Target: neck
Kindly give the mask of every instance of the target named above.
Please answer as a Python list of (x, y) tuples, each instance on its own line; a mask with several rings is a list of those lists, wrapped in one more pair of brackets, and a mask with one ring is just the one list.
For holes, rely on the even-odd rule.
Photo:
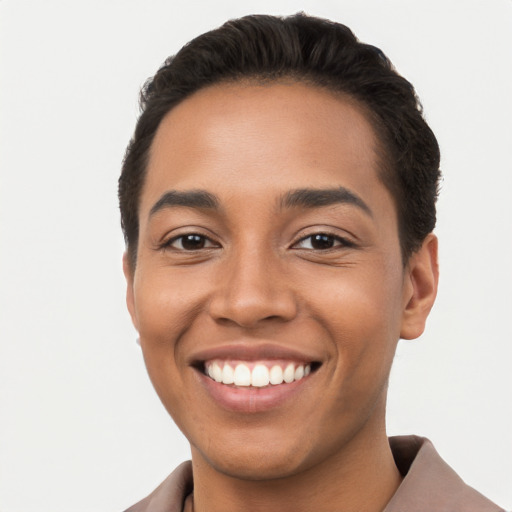
[(269, 480), (245, 480), (221, 473), (214, 468), (196, 451), (192, 450), (194, 481), (193, 508), (189, 505), (192, 512), (238, 512), (242, 510), (253, 512), (267, 512), (271, 511), (290, 512), (304, 512), (314, 510), (331, 511), (336, 503), (336, 510), (375, 512), (382, 511), (400, 484), (401, 477), (395, 465), (384, 428), (376, 435), (374, 428), (371, 437), (362, 432), (355, 437), (339, 452), (320, 463), (287, 477)]

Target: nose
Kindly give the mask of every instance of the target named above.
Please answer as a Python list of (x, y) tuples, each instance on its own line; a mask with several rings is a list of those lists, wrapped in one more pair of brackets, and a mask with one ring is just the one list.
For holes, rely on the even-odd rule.
[(247, 328), (255, 328), (269, 322), (284, 322), (292, 320), (297, 314), (298, 307), (292, 284), (283, 266), (283, 262), (275, 255), (268, 254), (268, 252), (251, 250), (245, 251), (240, 250), (237, 254), (223, 262), (223, 267), (217, 278), (217, 286), (209, 305), (209, 312), (211, 317), (218, 322), (228, 323)]

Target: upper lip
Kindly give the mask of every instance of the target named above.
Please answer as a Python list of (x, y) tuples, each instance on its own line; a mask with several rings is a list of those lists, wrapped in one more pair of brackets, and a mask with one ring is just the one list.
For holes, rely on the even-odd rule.
[(253, 341), (234, 343), (212, 347), (194, 352), (189, 358), (189, 364), (193, 366), (202, 364), (206, 361), (216, 359), (229, 359), (253, 361), (271, 359), (278, 359), (295, 361), (305, 363), (320, 362), (320, 358), (310, 353), (305, 352), (289, 347), (266, 342), (260, 343)]

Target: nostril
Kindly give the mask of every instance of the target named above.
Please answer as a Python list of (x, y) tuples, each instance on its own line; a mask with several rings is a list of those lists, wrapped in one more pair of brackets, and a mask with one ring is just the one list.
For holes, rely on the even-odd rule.
[(209, 311), (210, 316), (218, 322), (225, 324), (233, 323), (248, 328), (252, 328), (261, 322), (278, 321), (289, 321), (297, 315), (297, 301), (289, 282), (282, 279), (283, 271), (272, 263), (273, 255), (266, 250), (255, 250), (254, 243), (248, 244), (242, 243), (233, 257), (225, 262), (212, 284), (213, 288), (210, 296)]
[(251, 293), (248, 289), (242, 291), (238, 288), (240, 284), (232, 288), (225, 288), (219, 291), (209, 304), (209, 314), (215, 321), (225, 325), (235, 324), (247, 328), (252, 328), (262, 323), (289, 321), (296, 317), (298, 308), (294, 297), (291, 293), (274, 290), (269, 290), (267, 294), (262, 292), (265, 290), (255, 290)]
[(271, 315), (267, 317), (262, 320), (273, 321), (279, 321), (283, 318), (278, 315)]

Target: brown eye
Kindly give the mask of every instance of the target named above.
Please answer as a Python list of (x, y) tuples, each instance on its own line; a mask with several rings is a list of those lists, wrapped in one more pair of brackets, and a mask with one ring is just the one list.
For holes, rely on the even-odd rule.
[(334, 237), (329, 235), (323, 234), (317, 234), (310, 237), (311, 239), (311, 244), (312, 248), (318, 250), (322, 250), (329, 249), (333, 247), (336, 241)]
[(326, 233), (316, 233), (300, 240), (294, 247), (294, 248), (319, 251), (333, 249), (333, 248), (354, 247), (353, 243), (346, 239)]
[(188, 251), (200, 250), (206, 248), (217, 247), (214, 243), (206, 237), (201, 235), (192, 233), (180, 236), (173, 239), (166, 245), (171, 248), (179, 250)]

